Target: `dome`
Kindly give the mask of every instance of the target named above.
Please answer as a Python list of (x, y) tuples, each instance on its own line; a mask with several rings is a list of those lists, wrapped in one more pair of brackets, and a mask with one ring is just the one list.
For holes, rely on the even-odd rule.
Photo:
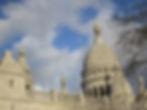
[(100, 31), (100, 27), (97, 25), (96, 24), (94, 28), (95, 36), (95, 43), (90, 50), (87, 55), (85, 63), (85, 68), (88, 69), (99, 68), (104, 67), (106, 68), (117, 67), (115, 66), (120, 67), (119, 61), (118, 60), (116, 56), (112, 50), (111, 48), (110, 48), (106, 45), (104, 43), (101, 36)]
[[(112, 71), (114, 70), (118, 70), (121, 71), (120, 65), (118, 60), (116, 56), (112, 50), (112, 49), (105, 45), (102, 39), (100, 32), (100, 27), (97, 25), (96, 24), (94, 28), (95, 38), (95, 42), (94, 44), (88, 53), (86, 57), (85, 62), (83, 74), (84, 81), (83, 79), (84, 86), (85, 84), (87, 89), (92, 88), (92, 89), (98, 86), (99, 85), (105, 85), (105, 82), (102, 80), (106, 77), (109, 76), (109, 77), (113, 75)], [(101, 80), (93, 81), (97, 79), (101, 79)]]
[[(112, 50), (113, 49), (111, 49), (102, 42), (101, 43), (97, 41), (96, 42), (91, 49), (88, 54), (86, 58), (85, 64), (85, 68), (90, 69), (97, 68), (97, 67), (101, 68), (102, 67), (109, 68), (117, 66), (120, 66), (119, 62), (116, 56)], [(97, 38), (96, 40), (98, 40)]]
[[(120, 95), (128, 97), (129, 96), (130, 96), (132, 101), (133, 94), (130, 86), (124, 76), (119, 62), (116, 55), (115, 54), (112, 50), (112, 49), (105, 45), (102, 39), (100, 32), (100, 27), (97, 25), (96, 24), (94, 29), (95, 35), (95, 43), (90, 50), (87, 55), (85, 61), (84, 69), (82, 75), (83, 73), (83, 80), (82, 84), (83, 88), (85, 94), (89, 96), (93, 95), (94, 97), (99, 96), (114, 96), (116, 97)], [(123, 91), (122, 89), (123, 87)]]

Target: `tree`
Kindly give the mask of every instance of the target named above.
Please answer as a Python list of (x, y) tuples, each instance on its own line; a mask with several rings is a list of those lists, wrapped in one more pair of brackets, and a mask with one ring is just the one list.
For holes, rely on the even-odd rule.
[[(135, 90), (137, 90), (136, 88), (137, 82), (136, 80), (139, 75), (147, 76), (147, 1), (145, 0), (131, 0), (132, 2), (128, 5), (122, 6), (123, 8), (120, 7), (120, 8), (116, 14), (115, 12), (114, 19), (119, 21), (125, 29), (123, 31), (120, 35), (120, 38), (116, 44), (117, 45), (119, 45), (120, 49), (120, 57), (122, 57), (122, 60), (127, 59), (126, 61), (127, 61), (126, 65), (124, 65), (124, 69), (126, 74), (129, 78), (134, 86), (135, 86)], [(128, 26), (130, 26), (129, 28), (125, 28)], [(146, 85), (147, 83), (147, 78), (146, 79)]]

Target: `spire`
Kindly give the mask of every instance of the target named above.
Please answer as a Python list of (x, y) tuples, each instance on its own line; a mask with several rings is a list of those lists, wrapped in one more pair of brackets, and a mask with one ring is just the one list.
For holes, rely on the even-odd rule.
[(25, 52), (23, 48), (22, 48), (20, 49), (19, 50), (19, 56), (21, 57), (25, 57)]
[(102, 43), (101, 30), (99, 25), (97, 24), (95, 24), (94, 29), (95, 39), (96, 39), (98, 43)]
[(61, 91), (63, 92), (67, 92), (66, 83), (66, 78), (63, 76), (61, 79)]
[(5, 51), (4, 56), (3, 54), (2, 65), (10, 65), (15, 63), (15, 60), (14, 60), (10, 51)]
[(6, 58), (12, 58), (12, 56), (11, 52), (7, 50), (7, 52), (6, 50), (3, 57)]
[(24, 49), (21, 48), (19, 51), (19, 63), (23, 69), (27, 72), (29, 72), (29, 67), (26, 60), (25, 55), (26, 57)]

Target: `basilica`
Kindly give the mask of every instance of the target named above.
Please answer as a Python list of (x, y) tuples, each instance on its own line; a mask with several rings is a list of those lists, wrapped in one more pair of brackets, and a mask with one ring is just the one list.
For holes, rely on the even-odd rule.
[(135, 95), (133, 92), (129, 83), (125, 77), (121, 68), (119, 61), (117, 57), (110, 47), (107, 46), (102, 40), (100, 27), (96, 24), (94, 27), (95, 38), (94, 42), (95, 41), (93, 45), (85, 57), (84, 66), (83, 70), (81, 74), (82, 78), (82, 82), (81, 87), (83, 91), (74, 95), (70, 93), (66, 87), (66, 77), (61, 78), (61, 91), (54, 90), (46, 91), (39, 91), (35, 89), (34, 82), (31, 75), (31, 71), (28, 65), (25, 57), (25, 53), (23, 49), (19, 50), (19, 55), (17, 59), (13, 58), (10, 51), (6, 51), (3, 56), (0, 62), (0, 110), (147, 110), (147, 92), (144, 85), (144, 81), (142, 77), (139, 77), (138, 82), (140, 87), (138, 93)]

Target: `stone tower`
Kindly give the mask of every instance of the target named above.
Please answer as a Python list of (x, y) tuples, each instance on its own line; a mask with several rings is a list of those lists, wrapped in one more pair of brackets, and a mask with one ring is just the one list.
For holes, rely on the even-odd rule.
[(99, 98), (101, 98), (105, 96), (109, 98), (113, 98), (112, 97), (117, 99), (116, 102), (119, 98), (119, 100), (132, 102), (134, 97), (130, 86), (124, 76), (118, 60), (116, 56), (112, 50), (107, 46), (104, 43), (101, 36), (101, 31), (99, 26), (97, 25), (96, 24), (94, 28), (95, 38), (95, 42), (91, 49), (88, 53), (86, 57), (85, 62), (84, 69), (82, 74), (83, 76), (83, 80), (82, 85), (85, 95), (89, 96), (93, 96)]
[[(31, 91), (31, 86), (33, 83), (30, 73), (29, 75), (27, 70), (27, 73), (24, 68), (19, 61), (14, 60), (12, 56), (10, 51), (6, 51), (4, 54), (0, 64), (0, 97), (2, 97), (10, 99), (23, 99), (27, 97), (32, 90)], [(26, 60), (24, 59), (26, 58), (22, 58), (24, 57), (19, 55), (19, 60), (22, 59)], [(22, 61), (25, 62), (27, 61)], [(26, 64), (27, 66), (27, 63)]]
[(25, 53), (24, 49), (21, 48), (19, 51), (19, 53), (18, 62), (22, 69), (25, 73), (25, 75), (26, 83), (25, 88), (28, 94), (31, 95), (34, 90), (34, 84), (30, 71), (30, 69), (27, 62)]

